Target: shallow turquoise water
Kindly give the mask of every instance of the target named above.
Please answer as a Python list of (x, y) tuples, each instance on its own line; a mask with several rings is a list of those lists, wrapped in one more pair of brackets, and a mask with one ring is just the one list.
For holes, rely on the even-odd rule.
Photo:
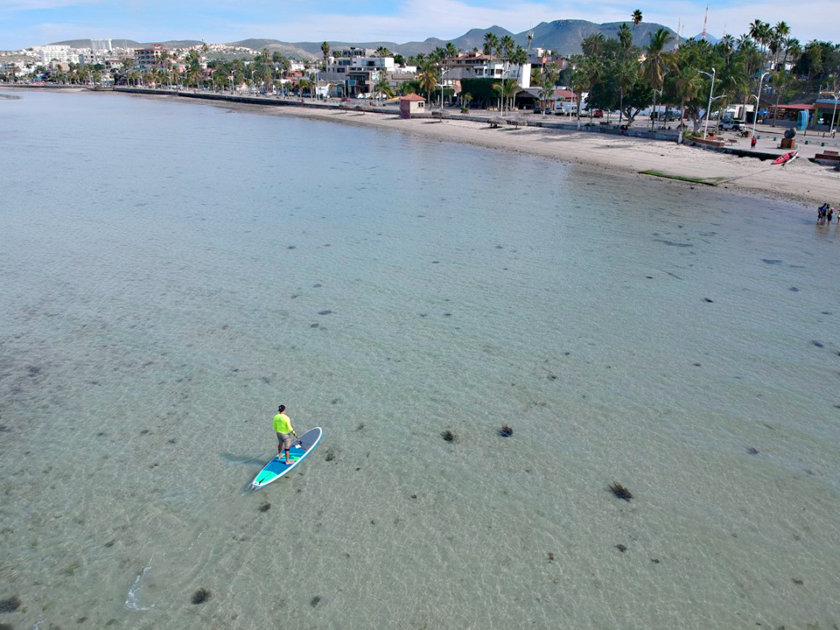
[[(26, 92), (16, 101), (0, 100), (0, 167), (5, 183), (0, 216), (0, 446), (2, 474), (0, 600), (18, 596), (22, 606), (0, 618), (16, 627), (180, 627), (269, 627), (288, 620), (304, 627), (415, 627), (734, 628), (838, 624), (840, 394), (839, 281), (830, 266), (840, 244), (837, 226), (819, 227), (796, 206), (630, 176), (605, 175), (547, 161), (371, 130), (195, 104), (112, 95)], [(326, 432), (319, 449), (291, 477), (255, 494), (244, 488), (276, 448), (268, 419), (282, 401), (299, 429), (320, 425)], [(621, 502), (606, 489), (615, 480), (632, 489), (634, 500)], [(200, 587), (212, 593), (206, 604), (189, 601)], [(502, 423), (514, 428), (512, 438), (497, 436)]]

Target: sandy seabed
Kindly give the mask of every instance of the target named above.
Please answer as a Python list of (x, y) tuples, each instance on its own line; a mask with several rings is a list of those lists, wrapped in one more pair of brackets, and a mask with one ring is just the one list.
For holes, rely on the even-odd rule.
[[(505, 126), (494, 128), (485, 123), (459, 119), (433, 120), (426, 118), (404, 119), (394, 115), (343, 109), (333, 110), (286, 106), (266, 108), (271, 113), (347, 123), (400, 131), (437, 140), (470, 144), (531, 155), (615, 171), (640, 173), (647, 170), (656, 170), (668, 175), (715, 181), (720, 186), (772, 198), (782, 197), (801, 202), (803, 209), (814, 210), (814, 204), (828, 201), (840, 206), (840, 174), (827, 167), (806, 161), (817, 151), (813, 146), (799, 146), (802, 158), (794, 161), (784, 167), (756, 159), (745, 158), (665, 141), (550, 128)], [(756, 150), (777, 150), (777, 140), (765, 137)], [(681, 182), (676, 185), (693, 186), (698, 184)], [(654, 179), (649, 175), (639, 175), (647, 179)]]

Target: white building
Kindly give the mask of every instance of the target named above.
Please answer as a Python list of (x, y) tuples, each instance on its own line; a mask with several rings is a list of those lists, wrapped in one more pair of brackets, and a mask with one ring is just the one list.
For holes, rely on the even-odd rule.
[(520, 87), (525, 89), (530, 87), (530, 79), (531, 63), (526, 63), (521, 65), (509, 63), (489, 55), (479, 52), (471, 52), (460, 56), (443, 59), (445, 71), (443, 82), (447, 84), (457, 80), (478, 78), (479, 79), (515, 79)]
[(57, 61), (61, 63), (78, 62), (78, 52), (66, 45), (49, 45), (43, 46), (32, 47), (39, 57), (40, 63), (45, 65), (53, 61)]
[(381, 80), (383, 76), (390, 78), (395, 70), (394, 58), (375, 56), (374, 49), (353, 48), (334, 50), (334, 56), (328, 57), (326, 71), (321, 74), (321, 79), (343, 86), (341, 91), (343, 95), (351, 96), (372, 93), (377, 82)]

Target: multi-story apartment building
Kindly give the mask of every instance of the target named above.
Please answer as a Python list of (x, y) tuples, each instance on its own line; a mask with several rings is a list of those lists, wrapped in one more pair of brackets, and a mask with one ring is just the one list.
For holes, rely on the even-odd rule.
[(530, 87), (530, 63), (520, 64), (511, 64), (492, 56), (475, 51), (444, 59), (443, 64), (445, 70), (442, 83), (447, 84), (464, 79), (480, 78), (486, 78), (499, 80), (503, 78), (508, 79), (515, 79), (520, 87), (524, 89)]
[(154, 44), (152, 47), (135, 49), (134, 54), (135, 64), (139, 67), (153, 67), (159, 65), (159, 62), (161, 55), (166, 48), (160, 44)]
[(376, 84), (384, 75), (390, 77), (395, 71), (394, 58), (389, 56), (384, 57), (376, 56), (374, 49), (353, 48), (334, 50), (334, 55), (328, 58), (325, 72), (321, 73), (320, 79), (339, 85), (343, 88), (338, 92), (348, 96), (353, 96), (372, 93)]

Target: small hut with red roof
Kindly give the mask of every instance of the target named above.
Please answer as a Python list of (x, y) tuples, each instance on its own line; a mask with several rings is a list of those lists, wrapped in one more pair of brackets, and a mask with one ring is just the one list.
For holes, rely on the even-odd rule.
[(413, 93), (400, 97), (400, 118), (411, 118), (412, 113), (421, 113), (425, 112), (425, 105), (426, 99), (419, 95)]

